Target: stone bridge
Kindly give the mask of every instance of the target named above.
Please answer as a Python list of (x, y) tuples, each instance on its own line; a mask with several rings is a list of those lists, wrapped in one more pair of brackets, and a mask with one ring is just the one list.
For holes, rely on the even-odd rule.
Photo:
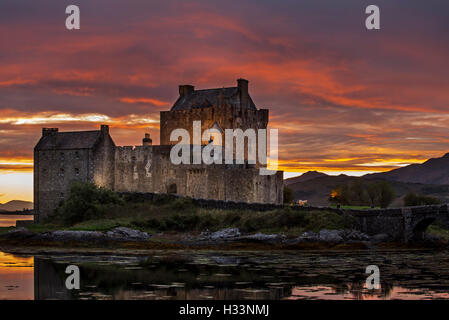
[(357, 229), (369, 235), (380, 234), (387, 234), (393, 239), (406, 242), (412, 241), (421, 240), (426, 229), (432, 222), (439, 220), (447, 224), (449, 220), (448, 204), (442, 205), (435, 205), (411, 207), (384, 209), (358, 210), (342, 210), (342, 211), (355, 217), (356, 219)]

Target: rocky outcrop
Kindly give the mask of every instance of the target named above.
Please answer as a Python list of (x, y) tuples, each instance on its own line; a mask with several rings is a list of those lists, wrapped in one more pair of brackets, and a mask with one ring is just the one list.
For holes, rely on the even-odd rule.
[(114, 240), (124, 240), (131, 241), (129, 240), (136, 241), (147, 240), (151, 237), (148, 233), (124, 227), (118, 227), (106, 233), (106, 237), (109, 239)]
[(267, 234), (259, 233), (247, 235), (242, 235), (238, 228), (226, 228), (213, 233), (207, 232), (202, 232), (199, 238), (200, 241), (219, 242), (227, 242), (231, 241), (238, 242), (251, 242), (274, 243), (281, 243), (286, 239), (285, 235), (279, 234)]
[(91, 231), (80, 231), (62, 230), (39, 233), (34, 233), (24, 228), (17, 228), (3, 235), (2, 237), (8, 239), (28, 239), (46, 241), (73, 241), (86, 242), (119, 241), (143, 241), (147, 240), (151, 237), (148, 233), (124, 227), (119, 227), (107, 232)]
[(356, 230), (330, 230), (324, 229), (318, 232), (320, 233), (310, 232), (305, 232), (299, 237), (297, 239), (298, 242), (330, 242), (334, 243), (349, 242), (354, 242), (369, 241), (370, 237), (363, 233)]
[(59, 231), (47, 232), (36, 235), (36, 239), (42, 240), (53, 241), (96, 241), (105, 239), (104, 233), (95, 231), (68, 231), (62, 230), (64, 231)]
[(254, 242), (273, 243), (283, 243), (286, 238), (286, 236), (282, 234), (271, 234), (255, 233), (257, 234), (248, 235), (240, 237), (239, 240), (250, 242)]
[(201, 233), (200, 238), (202, 240), (210, 240), (214, 241), (221, 240), (227, 240), (234, 239), (238, 237), (240, 237), (241, 234), (238, 228), (227, 228), (212, 233), (208, 232), (205, 232)]

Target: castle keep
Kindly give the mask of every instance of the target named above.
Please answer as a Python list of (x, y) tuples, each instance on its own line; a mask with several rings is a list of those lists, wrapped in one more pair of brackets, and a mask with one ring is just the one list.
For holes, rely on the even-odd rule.
[[(280, 170), (273, 175), (259, 175), (259, 164), (187, 164), (174, 165), (170, 159), (170, 151), (175, 141), (170, 141), (171, 130), (183, 128), (193, 135), (192, 121), (201, 121), (202, 131), (213, 128), (222, 132), (226, 129), (266, 129), (268, 122), (268, 109), (257, 109), (248, 92), (248, 80), (239, 79), (236, 87), (200, 90), (196, 90), (190, 85), (179, 86), (179, 97), (170, 111), (161, 112), (160, 135), (161, 145), (153, 145), (150, 136), (146, 134), (141, 146), (116, 146), (109, 133), (109, 126), (103, 125), (97, 131), (59, 132), (57, 128), (43, 128), (41, 137), (34, 150), (34, 203), (37, 222), (50, 214), (64, 198), (72, 182), (77, 181), (92, 182), (99, 186), (120, 192), (138, 192), (171, 193), (197, 198), (244, 202), (281, 204), (283, 200), (283, 174)], [(201, 141), (204, 146), (209, 141)]]

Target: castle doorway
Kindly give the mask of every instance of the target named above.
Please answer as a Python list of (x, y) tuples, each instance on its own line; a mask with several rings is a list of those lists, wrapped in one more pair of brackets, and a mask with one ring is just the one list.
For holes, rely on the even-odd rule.
[(174, 182), (173, 184), (170, 184), (168, 188), (168, 193), (171, 194), (177, 194), (177, 186)]

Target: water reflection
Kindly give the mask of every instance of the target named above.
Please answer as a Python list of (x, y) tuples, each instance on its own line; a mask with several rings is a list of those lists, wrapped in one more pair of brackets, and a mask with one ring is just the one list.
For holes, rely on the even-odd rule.
[[(294, 252), (284, 253), (241, 252), (226, 253), (185, 251), (156, 252), (147, 256), (95, 255), (35, 255), (34, 260), (34, 286), (33, 282), (33, 257), (19, 257), (1, 253), (0, 258), (0, 299), (30, 299), (34, 288), (34, 299), (235, 299), (239, 300), (254, 299), (449, 299), (449, 254), (444, 252), (360, 253), (317, 254)], [(81, 290), (68, 291), (65, 287), (65, 268), (71, 264), (79, 265), (81, 273)], [(365, 288), (365, 267), (370, 264), (377, 264), (381, 271), (381, 289), (372, 291)]]
[(34, 298), (34, 279), (33, 256), (16, 256), (4, 253), (0, 251), (0, 299), (3, 300), (9, 299), (14, 300), (18, 299), (25, 300), (29, 300)]

